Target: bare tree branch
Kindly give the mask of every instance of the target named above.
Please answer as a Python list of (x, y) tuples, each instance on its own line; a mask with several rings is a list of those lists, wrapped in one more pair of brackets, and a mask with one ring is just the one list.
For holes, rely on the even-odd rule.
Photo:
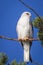
[(15, 41), (34, 41), (32, 40), (36, 41), (40, 39), (38, 38), (28, 38), (27, 40), (23, 39), (11, 38), (6, 37), (4, 36), (0, 36), (0, 39), (3, 39)]
[(37, 18), (38, 16), (41, 22), (42, 20), (38, 13), (30, 6), (25, 3), (21, 0), (19, 0), (22, 4), (34, 12), (37, 16)]
[(0, 39), (12, 40), (13, 41), (19, 41), (15, 38), (9, 38), (4, 36), (0, 36)]

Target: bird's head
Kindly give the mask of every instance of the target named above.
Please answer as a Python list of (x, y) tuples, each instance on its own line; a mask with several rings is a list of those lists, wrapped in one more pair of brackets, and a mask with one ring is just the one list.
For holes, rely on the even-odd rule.
[(23, 11), (22, 16), (26, 16), (31, 17), (31, 13), (29, 12), (24, 12)]

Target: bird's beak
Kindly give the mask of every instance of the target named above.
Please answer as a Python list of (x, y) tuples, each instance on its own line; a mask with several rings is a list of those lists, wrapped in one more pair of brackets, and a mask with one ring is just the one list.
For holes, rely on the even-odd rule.
[(30, 15), (28, 13), (25, 14)]

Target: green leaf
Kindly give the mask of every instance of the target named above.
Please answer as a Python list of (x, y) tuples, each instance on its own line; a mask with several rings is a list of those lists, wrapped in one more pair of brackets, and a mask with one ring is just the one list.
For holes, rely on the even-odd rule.
[(7, 62), (8, 58), (6, 54), (4, 53), (0, 53), (0, 65), (3, 65), (1, 64), (5, 65)]
[(11, 65), (25, 65), (27, 64), (23, 62), (17, 63), (14, 59), (11, 63)]
[(38, 36), (41, 42), (43, 42), (43, 32), (41, 31), (39, 31)]
[(42, 28), (43, 28), (43, 17), (41, 17), (42, 22), (41, 20), (40, 22), (40, 19), (38, 17), (33, 20), (33, 25), (34, 27), (39, 29)]

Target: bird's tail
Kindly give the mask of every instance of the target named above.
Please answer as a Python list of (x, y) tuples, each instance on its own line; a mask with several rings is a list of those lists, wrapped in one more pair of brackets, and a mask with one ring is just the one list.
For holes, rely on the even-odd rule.
[(24, 52), (24, 62), (29, 62), (30, 60), (30, 43), (28, 42), (23, 42)]

